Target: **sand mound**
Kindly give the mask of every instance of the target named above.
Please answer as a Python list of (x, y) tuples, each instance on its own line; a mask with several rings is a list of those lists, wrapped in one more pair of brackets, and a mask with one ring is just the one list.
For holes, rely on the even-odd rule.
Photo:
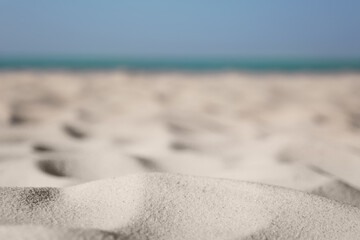
[[(4, 225), (28, 224), (43, 225), (48, 227), (97, 229), (116, 234), (120, 237), (135, 239), (285, 239), (311, 239), (356, 239), (360, 232), (360, 209), (305, 193), (277, 187), (231, 180), (225, 180), (168, 174), (160, 174), (152, 173), (97, 181), (63, 189), (53, 188), (1, 188), (1, 215), (0, 222)], [(9, 231), (2, 229), (0, 233), (5, 236), (13, 231), (11, 227)], [(42, 234), (58, 234), (53, 230)], [(30, 231), (36, 233), (36, 228)]]

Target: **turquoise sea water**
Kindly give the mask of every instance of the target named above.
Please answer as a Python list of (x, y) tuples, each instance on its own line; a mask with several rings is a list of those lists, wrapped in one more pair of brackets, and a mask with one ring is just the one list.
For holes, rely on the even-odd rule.
[(196, 71), (219, 70), (272, 71), (360, 71), (360, 59), (343, 60), (335, 59), (213, 59), (174, 59), (156, 58), (152, 59), (148, 58), (93, 58), (35, 58), (23, 57), (9, 58), (0, 57), (0, 70), (15, 69), (15, 70), (22, 69), (61, 69), (80, 70), (103, 69), (149, 70), (185, 70)]

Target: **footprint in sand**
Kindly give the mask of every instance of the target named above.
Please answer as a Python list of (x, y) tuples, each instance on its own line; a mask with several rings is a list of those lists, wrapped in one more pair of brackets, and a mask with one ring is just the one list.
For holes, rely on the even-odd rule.
[(129, 155), (122, 151), (115, 148), (110, 144), (105, 141), (87, 141), (77, 145), (68, 146), (64, 145), (54, 145), (38, 144), (33, 146), (38, 156), (37, 165), (39, 169), (45, 173), (53, 176), (74, 178), (80, 181), (84, 181), (95, 180), (103, 178), (123, 176), (124, 175), (133, 173), (151, 171), (160, 171), (160, 167), (152, 160), (150, 158), (139, 155)]
[(283, 152), (283, 156), (289, 161), (304, 165), (323, 173), (331, 176), (357, 188), (360, 188), (360, 176), (358, 172), (360, 168), (360, 154), (353, 150), (352, 146), (348, 146), (340, 141), (332, 141), (321, 139), (310, 138), (308, 139), (299, 140), (290, 144)]

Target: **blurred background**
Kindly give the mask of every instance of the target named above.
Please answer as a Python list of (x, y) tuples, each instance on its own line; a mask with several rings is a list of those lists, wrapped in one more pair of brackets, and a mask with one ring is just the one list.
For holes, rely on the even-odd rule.
[(349, 184), (360, 187), (357, 170), (360, 166), (360, 2), (355, 0), (253, 1), (168, 1), (39, 1), (0, 0), (0, 186), (65, 186), (87, 181), (139, 172), (168, 172), (253, 181), (310, 191), (329, 184)]

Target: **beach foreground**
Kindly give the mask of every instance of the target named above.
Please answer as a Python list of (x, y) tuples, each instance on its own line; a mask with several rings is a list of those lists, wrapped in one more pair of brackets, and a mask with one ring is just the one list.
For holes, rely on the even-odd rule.
[(0, 71), (0, 239), (358, 239), (360, 226), (360, 73), (247, 73), (225, 72), (210, 73), (95, 71), (80, 72), (58, 71)]

